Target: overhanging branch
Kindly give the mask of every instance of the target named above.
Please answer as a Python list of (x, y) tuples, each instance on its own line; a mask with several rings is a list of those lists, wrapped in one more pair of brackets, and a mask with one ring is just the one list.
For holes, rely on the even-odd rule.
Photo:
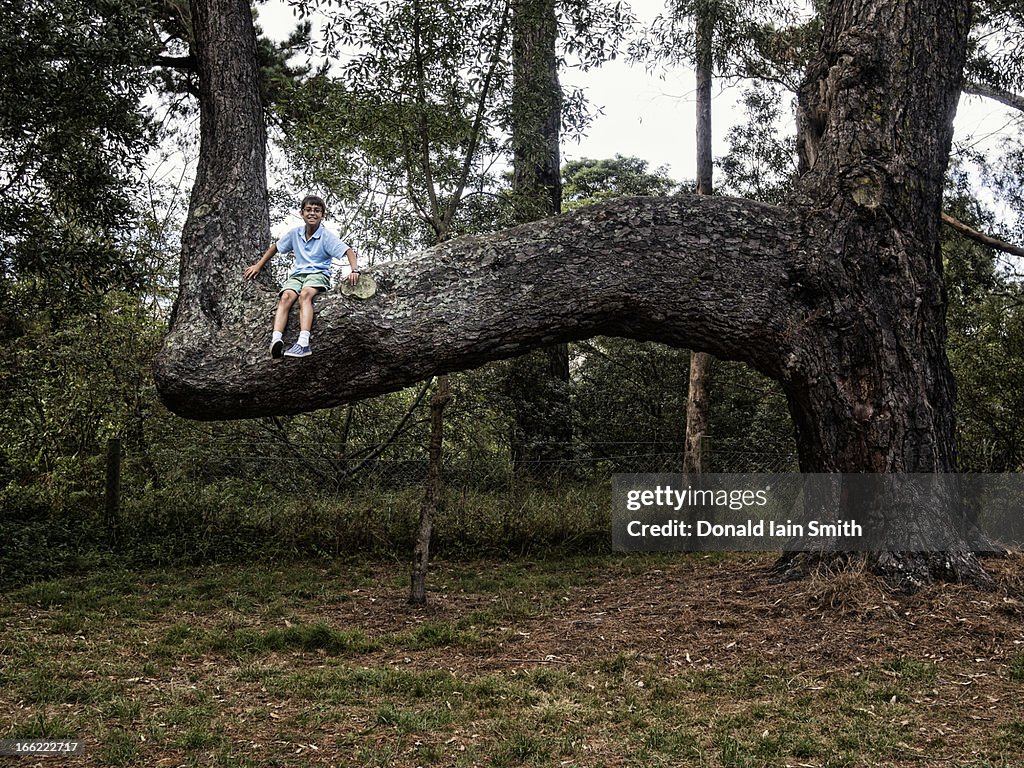
[(1016, 256), (1024, 257), (1024, 248), (1015, 245), (983, 233), (965, 224), (947, 213), (942, 213), (942, 221), (958, 232), (972, 240), (985, 245)]
[(190, 72), (194, 72), (198, 69), (195, 57), (191, 55), (180, 57), (175, 56), (159, 55), (154, 59), (153, 64), (156, 66), (166, 67)]
[(965, 93), (976, 95), (991, 99), (1011, 108), (1024, 112), (1024, 96), (1005, 90), (974, 81), (969, 81), (964, 84), (963, 91)]
[(722, 358), (743, 360), (780, 376), (801, 321), (794, 296), (804, 290), (809, 259), (801, 252), (806, 236), (798, 218), (784, 209), (744, 200), (683, 196), (671, 198), (624, 198), (486, 236), (463, 237), (430, 249), (413, 258), (377, 265), (369, 270), (379, 286), (375, 296), (362, 301), (333, 293), (318, 299), (311, 359), (272, 361), (265, 350), (274, 296), (238, 276), (231, 318), (211, 341), (185, 327), (173, 329), (156, 370), (162, 397), (175, 412), (194, 418), (235, 418), (313, 410), (392, 391), (441, 373), (465, 369), (555, 343), (603, 335), (658, 341), (712, 352)]

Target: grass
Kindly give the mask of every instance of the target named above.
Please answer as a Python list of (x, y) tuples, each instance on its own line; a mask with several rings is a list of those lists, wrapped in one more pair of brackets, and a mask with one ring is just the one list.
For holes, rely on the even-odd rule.
[(1009, 679), (1016, 682), (1024, 682), (1024, 651), (1021, 651), (1012, 659), (1009, 668)]
[[(1024, 763), (1024, 725), (1016, 705), (1024, 695), (1019, 614), (980, 637), (993, 618), (983, 599), (940, 591), (885, 613), (865, 598), (859, 618), (823, 613), (805, 585), (757, 586), (765, 563), (749, 557), (607, 556), (557, 560), (435, 564), (427, 608), (404, 605), (405, 574), (388, 561), (98, 573), (28, 585), (0, 597), (5, 629), (0, 644), (0, 738), (81, 737), (88, 743), (82, 766), (212, 765), (258, 767), (348, 764), (363, 766), (695, 766), (699, 768), (926, 766), (1017, 768)], [(926, 640), (920, 628), (929, 616), (936, 626)]]

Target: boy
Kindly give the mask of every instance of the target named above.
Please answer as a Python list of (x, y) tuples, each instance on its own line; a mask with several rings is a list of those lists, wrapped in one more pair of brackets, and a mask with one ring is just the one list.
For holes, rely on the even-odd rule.
[[(300, 214), (305, 224), (289, 231), (276, 243), (272, 243), (260, 259), (244, 271), (245, 279), (254, 279), (277, 252), (293, 252), (292, 267), (281, 291), (275, 315), (270, 351), (273, 358), (288, 357), (304, 357), (312, 355), (309, 340), (313, 319), (313, 297), (330, 288), (330, 266), (333, 258), (347, 257), (351, 268), (348, 280), (353, 285), (358, 281), (357, 256), (355, 251), (321, 224), (327, 215), (325, 202), (317, 196), (308, 195), (301, 201)], [(290, 310), (297, 298), (300, 306), (300, 332), (298, 341), (284, 352), (283, 336)]]

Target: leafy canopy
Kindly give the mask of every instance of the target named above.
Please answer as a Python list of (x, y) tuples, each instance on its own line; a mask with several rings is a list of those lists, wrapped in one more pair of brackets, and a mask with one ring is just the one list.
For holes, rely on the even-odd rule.
[[(134, 284), (133, 265), (120, 248), (132, 229), (131, 185), (154, 134), (150, 114), (138, 106), (152, 79), (145, 64), (158, 48), (149, 15), (149, 3), (142, 0), (14, 0), (0, 4), (0, 172), (0, 286), (7, 306), (20, 305), (20, 314), (44, 305), (57, 309), (117, 285)], [(4, 324), (10, 332), (11, 317)]]

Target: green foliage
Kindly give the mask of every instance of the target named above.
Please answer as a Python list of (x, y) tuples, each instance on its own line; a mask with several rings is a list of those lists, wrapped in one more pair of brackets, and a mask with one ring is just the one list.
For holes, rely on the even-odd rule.
[(292, 59), (297, 53), (310, 50), (312, 24), (306, 21), (298, 25), (282, 43), (278, 44), (263, 35), (263, 31), (258, 23), (258, 10), (254, 7), (255, 29), (257, 37), (257, 59), (260, 75), (260, 92), (261, 100), (267, 111), (268, 123), (272, 125), (278, 124), (287, 130), (288, 126), (282, 106), (288, 101), (290, 94), (295, 87), (309, 76), (312, 69), (309, 64), (293, 64)]
[(751, 0), (673, 0), (667, 4), (667, 12), (658, 16), (644, 33), (631, 44), (630, 53), (634, 59), (661, 61), (671, 64), (694, 64), (698, 59), (697, 39), (710, 39), (710, 57), (717, 75), (761, 78), (785, 83), (794, 89), (809, 57), (815, 51), (820, 28), (817, 18), (809, 15), (806, 8), (777, 0), (758, 2)]
[(621, 339), (600, 338), (576, 345), (579, 355), (575, 370), (574, 399), (578, 433), (582, 441), (593, 445), (594, 457), (607, 460), (631, 451), (668, 454), (669, 459), (665, 471), (675, 471), (674, 460), (685, 433), (689, 352), (653, 343), (643, 343)]
[(1024, 8), (1014, 0), (983, 0), (974, 5), (974, 21), (971, 38), (971, 49), (966, 71), (967, 77), (1004, 91), (1021, 93), (1024, 89), (1024, 48), (1020, 42), (1024, 33)]
[[(999, 225), (997, 230), (1006, 240), (1016, 243), (1024, 242), (1024, 135), (1019, 134), (1002, 143), (1003, 154), (984, 168), (987, 189), (991, 191), (1008, 215), (1008, 221)], [(1017, 279), (1024, 277), (1024, 263), (1020, 258), (1010, 259), (1003, 257), (1008, 272), (1015, 275)]]
[(57, 488), (60, 494), (89, 488), (88, 461), (100, 455), (107, 439), (124, 431), (133, 438), (140, 438), (151, 411), (154, 394), (147, 370), (158, 343), (162, 327), (146, 305), (127, 293), (109, 293), (101, 298), (95, 314), (71, 316), (61, 328), (37, 319), (27, 324), (19, 340), (2, 353), (5, 365), (0, 376), (0, 385), (8, 394), (2, 415), (5, 439), (0, 447), (0, 467), (7, 481), (47, 477), (46, 485)]
[[(987, 231), (1013, 243), (1024, 243), (1024, 137), (1020, 115), (1024, 99), (1024, 7), (1012, 0), (983, 0), (973, 4), (973, 20), (968, 61), (965, 71), (965, 94), (983, 93), (991, 100), (985, 105), (991, 113), (996, 113), (998, 101), (1014, 110), (1000, 130), (1001, 138), (997, 145), (986, 135), (970, 136), (958, 143), (957, 154), (970, 162), (984, 191), (979, 193), (983, 199), (996, 199), (1000, 213), (998, 221), (990, 223)], [(1008, 265), (1019, 278), (1024, 274), (1024, 267), (1018, 257)], [(985, 147), (984, 155), (977, 151), (976, 144)]]
[[(686, 423), (689, 352), (653, 343), (640, 343), (619, 339), (599, 338), (577, 346), (578, 354), (574, 392), (575, 421), (581, 442), (589, 446), (593, 459), (619, 471), (678, 471), (681, 466), (681, 445)], [(745, 365), (721, 360), (710, 372), (708, 386), (716, 395), (712, 403), (711, 422), (715, 428), (705, 447), (709, 472), (779, 472), (795, 470), (795, 448), (787, 403), (778, 385)]]
[(781, 90), (764, 84), (756, 84), (744, 92), (745, 121), (730, 128), (727, 134), (728, 152), (715, 162), (722, 174), (718, 186), (722, 192), (761, 201), (779, 204), (784, 202), (797, 176), (795, 135), (788, 135), (775, 129), (782, 121)]
[[(382, 4), (365, 0), (351, 0), (338, 10), (315, 3), (304, 4), (302, 9), (319, 8), (326, 13), (324, 52), (354, 51), (335, 77), (324, 73), (296, 92), (286, 112), (295, 129), (285, 140), (287, 151), (302, 171), (304, 181), (327, 188), (330, 197), (360, 205), (360, 219), (383, 210), (407, 220), (411, 212), (431, 230), (429, 241), (443, 240), (463, 228), (454, 219), (464, 193), (487, 183), (486, 159), (500, 150), (495, 134), (501, 94), (507, 92), (510, 70), (503, 55), (507, 45), (509, 14), (507, 5), (471, 0), (461, 2)], [(408, 224), (391, 233), (406, 236), (416, 231)], [(367, 200), (375, 210), (362, 210)], [(395, 203), (405, 197), (405, 206)], [(373, 239), (384, 239), (379, 231)]]
[(560, 0), (557, 4), (558, 9), (559, 43), (566, 59), (583, 69), (598, 67), (604, 62), (615, 59), (633, 31), (637, 21), (628, 4), (615, 0)]
[(663, 166), (649, 172), (647, 162), (639, 158), (616, 154), (614, 158), (598, 160), (584, 158), (567, 162), (562, 168), (563, 210), (571, 210), (586, 205), (620, 196), (659, 196), (668, 195), (678, 190), (679, 184), (668, 175), (668, 168)]
[(551, 478), (564, 473), (572, 473), (573, 410), (571, 400), (574, 381), (564, 381), (552, 367), (552, 359), (547, 349), (541, 349), (511, 360), (493, 363), (485, 368), (492, 378), (482, 383), (491, 408), (496, 409), (503, 417), (502, 443), (507, 444), (513, 469), (527, 473), (534, 478)]
[[(445, 3), (306, 0), (296, 4), (301, 14), (319, 13), (328, 19), (320, 51), (335, 59), (343, 50), (345, 64), (295, 89), (283, 111), (291, 128), (282, 141), (295, 167), (298, 186), (322, 190), (347, 223), (353, 240), (368, 244), (365, 251), (393, 257), (456, 235), (491, 230), (514, 223), (498, 168), (506, 158), (514, 110), (522, 107), (512, 104), (510, 5), (482, 0), (452, 0)], [(573, 1), (558, 4), (560, 60), (591, 68), (616, 55), (635, 20), (622, 3)], [(562, 95), (562, 130), (569, 135), (581, 133), (591, 118), (585, 99), (579, 89)]]
[[(149, 24), (160, 32), (160, 44), (151, 63), (161, 65), (154, 72), (161, 95), (168, 97), (165, 104), (168, 114), (187, 119), (195, 117), (198, 105), (199, 86), (197, 64), (191, 48), (193, 36), (191, 11), (188, 0), (157, 0), (151, 4)], [(268, 124), (287, 128), (287, 122), (278, 106), (287, 99), (289, 94), (311, 71), (310, 64), (296, 64), (291, 61), (296, 55), (311, 50), (311, 22), (305, 21), (296, 26), (282, 43), (278, 43), (265, 36), (259, 22), (259, 9), (255, 5), (252, 9), (257, 40), (257, 59), (260, 80), (259, 89)]]
[(710, 470), (718, 472), (789, 472), (797, 470), (795, 437), (786, 399), (780, 384), (766, 377), (747, 365), (730, 361), (718, 361), (709, 375), (709, 391), (714, 393), (711, 411), (711, 423), (714, 427), (707, 451)]
[(1018, 472), (1024, 469), (1024, 343), (1024, 292), (1017, 283), (1003, 288), (1001, 294), (990, 295), (976, 306), (967, 324), (950, 330), (949, 355), (957, 375), (961, 468), (968, 471), (1001, 472)]
[[(171, 486), (141, 491), (136, 487), (122, 505), (118, 540), (112, 544), (97, 510), (67, 505), (53, 510), (27, 491), (9, 487), (0, 496), (5, 537), (0, 556), (0, 583), (7, 586), (118, 563), (134, 567), (241, 562), (282, 562), (302, 558), (343, 558), (373, 554), (404, 560), (414, 542), (422, 490), (419, 483), (391, 490), (372, 484), (351, 487), (338, 494), (313, 490), (285, 493), (251, 480), (222, 479), (202, 482), (179, 480)], [(607, 550), (608, 508), (603, 482), (564, 484), (548, 489), (526, 486), (481, 491), (468, 486), (453, 487), (436, 518), (437, 531), (432, 542), (432, 552), (451, 559), (522, 556), (554, 556)]]
[(124, 247), (130, 238), (133, 219), (130, 195), (131, 181), (153, 136), (148, 111), (139, 108), (139, 100), (152, 81), (144, 64), (157, 46), (148, 21), (148, 3), (140, 1), (74, 0), (13, 1), (0, 5), (0, 166), (4, 169), (4, 184), (0, 193), (0, 292), (3, 296), (0, 331), (6, 339), (21, 332), (21, 326), (44, 308), (56, 316), (92, 301), (109, 288), (137, 286), (138, 270)]
[[(957, 411), (961, 470), (981, 472), (1016, 472), (1024, 468), (1024, 375), (1024, 285), (1000, 270), (994, 252), (947, 229), (943, 233), (942, 246), (949, 303), (947, 315), (948, 337), (947, 350), (957, 383)], [(971, 226), (985, 230), (993, 225), (993, 217), (972, 197), (966, 175), (954, 167), (947, 188), (946, 207), (954, 216)]]

